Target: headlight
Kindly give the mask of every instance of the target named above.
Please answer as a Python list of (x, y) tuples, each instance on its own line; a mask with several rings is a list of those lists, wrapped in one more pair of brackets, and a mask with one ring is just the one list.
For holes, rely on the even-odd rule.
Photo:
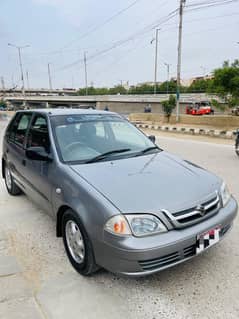
[(131, 235), (132, 233), (129, 226), (127, 221), (123, 215), (118, 215), (113, 217), (108, 220), (105, 226), (105, 230), (109, 232), (120, 236), (124, 236)]
[(221, 195), (223, 206), (223, 207), (226, 206), (226, 205), (230, 199), (231, 195), (227, 186), (223, 181), (223, 183), (221, 187)]
[(128, 221), (133, 234), (138, 237), (150, 235), (152, 234), (165, 232), (168, 230), (167, 229), (161, 221), (156, 217), (152, 215), (144, 214), (140, 214), (138, 215), (126, 215), (126, 217)]

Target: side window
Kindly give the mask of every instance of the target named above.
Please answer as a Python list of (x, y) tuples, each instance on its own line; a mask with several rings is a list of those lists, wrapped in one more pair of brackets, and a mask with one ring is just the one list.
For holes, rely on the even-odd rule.
[(46, 118), (40, 115), (35, 117), (30, 128), (28, 137), (27, 146), (28, 147), (44, 147), (47, 153), (51, 152), (50, 151), (50, 144), (48, 128), (47, 122)]
[(10, 128), (10, 132), (9, 130), (8, 137), (9, 141), (10, 141), (17, 144), (21, 146), (23, 146), (25, 138), (27, 131), (31, 118), (32, 114), (30, 113), (28, 114), (19, 114), (11, 125)]
[(19, 114), (15, 114), (15, 115), (10, 122), (6, 130), (6, 131), (5, 135), (8, 141), (9, 141), (9, 138), (14, 126), (14, 125), (16, 122)]
[(98, 122), (95, 124), (96, 130), (96, 136), (104, 138), (106, 138), (106, 134), (104, 124), (103, 122)]

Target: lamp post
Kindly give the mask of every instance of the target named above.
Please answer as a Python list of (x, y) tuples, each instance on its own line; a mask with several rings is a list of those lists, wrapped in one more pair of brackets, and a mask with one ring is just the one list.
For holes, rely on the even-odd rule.
[(169, 95), (169, 80), (170, 68), (170, 64), (169, 64), (165, 62), (166, 63), (164, 63), (167, 68), (167, 95)]
[(154, 75), (154, 95), (156, 95), (157, 91), (157, 80), (158, 64), (158, 39), (159, 31), (162, 29), (156, 29), (156, 34), (155, 38), (151, 41), (151, 45), (155, 40), (155, 58)]
[(87, 67), (87, 52), (84, 52), (84, 59), (85, 73), (85, 94), (87, 97), (88, 93), (88, 82)]
[(25, 48), (30, 47), (29, 45), (21, 46), (17, 46), (14, 44), (8, 43), (8, 47), (9, 46), (16, 48), (18, 51), (19, 62), (20, 70), (22, 85), (22, 93), (24, 97), (25, 95), (25, 89), (24, 80), (23, 67), (22, 63), (21, 50)]
[(52, 63), (48, 63), (48, 73), (49, 87), (50, 91), (52, 92), (53, 87), (52, 86), (52, 80), (51, 73), (50, 64)]

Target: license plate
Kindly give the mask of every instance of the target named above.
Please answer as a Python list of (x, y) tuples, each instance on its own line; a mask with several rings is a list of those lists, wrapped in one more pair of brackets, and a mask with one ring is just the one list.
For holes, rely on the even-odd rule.
[(222, 227), (218, 226), (214, 228), (201, 234), (197, 236), (196, 250), (196, 254), (198, 254), (210, 247), (219, 242), (220, 238), (220, 232), (221, 228)]

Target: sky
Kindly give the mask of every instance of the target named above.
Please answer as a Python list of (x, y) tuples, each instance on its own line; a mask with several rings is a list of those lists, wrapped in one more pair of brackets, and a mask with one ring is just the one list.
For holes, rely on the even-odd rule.
[[(87, 60), (88, 83), (98, 87), (107, 87), (129, 82), (130, 85), (154, 80), (155, 40), (151, 45), (151, 40), (154, 39), (156, 27), (160, 28), (158, 49), (158, 81), (167, 81), (167, 69), (164, 63), (170, 64), (170, 77), (176, 77), (177, 59), (178, 27), (178, 14), (167, 21), (168, 15), (179, 7), (179, 0), (124, 0), (118, 1), (100, 0), (0, 0), (0, 77), (4, 78), (5, 87), (21, 86), (21, 81), (17, 49), (7, 45), (11, 43), (20, 46), (30, 45), (22, 50), (22, 57), (25, 81), (25, 86), (28, 86), (26, 75), (28, 71), (29, 84), (31, 88), (49, 88), (47, 66), (49, 62), (52, 78), (52, 83), (54, 88), (84, 87), (85, 79), (84, 62), (83, 58), (85, 52)], [(210, 73), (215, 68), (220, 67), (224, 60), (233, 60), (239, 57), (239, 0), (227, 5), (210, 7), (198, 10), (190, 11), (189, 7), (185, 9), (183, 24), (182, 61), (182, 79), (188, 79), (192, 77)], [(214, 0), (187, 0), (185, 4), (189, 5), (201, 2), (210, 2)]]

